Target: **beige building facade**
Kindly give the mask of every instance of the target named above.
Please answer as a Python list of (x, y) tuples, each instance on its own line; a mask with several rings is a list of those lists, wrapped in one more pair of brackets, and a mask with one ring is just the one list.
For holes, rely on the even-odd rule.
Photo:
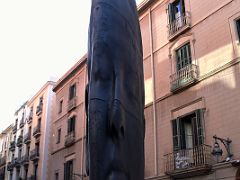
[(84, 147), (85, 137), (85, 124), (86, 120), (85, 113), (85, 99), (84, 95), (87, 78), (86, 61), (86, 54), (61, 78), (57, 82), (53, 90), (56, 94), (55, 105), (53, 112), (53, 116), (51, 136), (51, 150), (50, 152), (51, 156), (49, 159), (49, 164), (48, 179), (51, 180), (76, 179), (80, 179), (84, 177), (85, 173), (84, 162), (85, 156), (84, 152), (85, 146)]
[(52, 91), (55, 82), (49, 81), (28, 101), (21, 106), (15, 113), (15, 122), (12, 128), (10, 137), (8, 158), (7, 169), (5, 180), (18, 180), (22, 179), (27, 180), (42, 180), (46, 179), (47, 170), (48, 166), (47, 164), (49, 156), (49, 146), (50, 132), (52, 113), (53, 99), (55, 95)]
[(8, 178), (7, 167), (7, 162), (9, 161), (10, 157), (9, 158), (10, 154), (9, 147), (12, 134), (12, 125), (10, 125), (10, 126), (1, 132), (0, 137), (0, 179), (3, 180)]
[[(240, 159), (240, 124), (239, 97), (240, 87), (240, 48), (239, 44), (240, 34), (240, 0), (204, 0), (200, 1), (192, 0), (145, 0), (139, 6), (139, 17), (143, 43), (146, 102), (145, 114), (146, 122), (145, 155), (145, 179), (235, 179), (239, 176), (238, 159)], [(227, 154), (226, 150), (220, 139), (213, 139), (214, 135), (225, 139), (230, 138), (230, 148), (231, 158), (226, 160)], [(213, 144), (219, 151), (218, 164), (216, 155), (212, 156)], [(220, 149), (224, 151), (220, 157)]]

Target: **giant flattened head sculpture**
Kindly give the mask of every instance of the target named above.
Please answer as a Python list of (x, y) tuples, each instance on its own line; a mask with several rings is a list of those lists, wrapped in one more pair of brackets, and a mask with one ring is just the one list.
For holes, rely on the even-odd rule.
[(91, 16), (90, 20), (89, 33), (88, 62), (88, 73), (89, 83), (87, 87), (86, 99), (87, 105), (87, 163), (90, 180), (144, 180), (144, 132), (145, 128), (144, 124), (144, 89), (143, 70), (142, 45), (138, 17), (135, 0), (92, 0)]

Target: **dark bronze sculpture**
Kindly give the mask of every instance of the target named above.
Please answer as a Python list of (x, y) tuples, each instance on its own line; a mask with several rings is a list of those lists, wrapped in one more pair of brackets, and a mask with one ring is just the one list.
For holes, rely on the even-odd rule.
[(138, 17), (135, 0), (92, 0), (92, 4), (89, 31), (88, 66), (89, 86), (88, 84), (86, 93), (87, 125), (87, 164), (90, 180), (144, 180), (144, 135), (145, 131), (144, 112), (144, 86), (142, 49), (142, 45)]

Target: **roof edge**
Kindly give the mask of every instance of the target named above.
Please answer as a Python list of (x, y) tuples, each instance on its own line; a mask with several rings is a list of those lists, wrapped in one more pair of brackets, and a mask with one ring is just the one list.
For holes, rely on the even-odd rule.
[(60, 87), (61, 86), (68, 80), (77, 73), (77, 71), (81, 66), (82, 68), (83, 63), (84, 65), (87, 60), (87, 52), (82, 58), (67, 71), (62, 77), (58, 80), (53, 88), (53, 92), (56, 92)]

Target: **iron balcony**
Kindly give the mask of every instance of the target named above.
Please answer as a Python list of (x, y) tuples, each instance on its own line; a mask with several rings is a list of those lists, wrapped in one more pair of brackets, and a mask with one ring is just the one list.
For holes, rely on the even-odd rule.
[(191, 17), (190, 12), (186, 12), (182, 14), (177, 18), (168, 24), (168, 39), (171, 40), (172, 40), (187, 30), (191, 27)]
[(17, 140), (17, 145), (16, 143), (17, 147), (21, 147), (23, 142), (23, 137), (24, 136), (20, 135)]
[(41, 131), (41, 127), (39, 123), (33, 130), (33, 135), (36, 139), (39, 135), (40, 137)]
[(39, 116), (42, 112), (42, 104), (39, 104), (36, 109), (36, 115)]
[(24, 142), (25, 144), (29, 144), (31, 141), (31, 136), (30, 132), (29, 132), (25, 134), (24, 137)]
[(68, 111), (70, 111), (74, 109), (76, 107), (77, 103), (77, 96), (74, 97), (70, 100), (68, 102)]
[(74, 145), (75, 139), (75, 132), (74, 131), (69, 133), (65, 136), (65, 146), (67, 147), (72, 145), (73, 143)]
[(12, 131), (14, 135), (17, 131), (17, 125), (16, 123), (13, 127)]
[(7, 166), (7, 170), (10, 171), (12, 171), (14, 167), (14, 161), (13, 160), (9, 162), (8, 162)]
[(29, 125), (32, 121), (33, 117), (33, 113), (32, 110), (28, 116), (27, 121), (27, 122)]
[(39, 159), (39, 152), (37, 148), (33, 149), (31, 152), (30, 150), (30, 154), (29, 158), (31, 161), (35, 161)]
[(171, 177), (175, 179), (181, 178), (185, 178), (204, 174), (210, 172), (212, 168), (213, 161), (211, 153), (211, 146), (207, 145), (201, 145), (190, 149), (186, 149), (175, 151), (166, 155), (165, 156), (165, 173)]
[(29, 164), (29, 155), (28, 154), (24, 154), (26, 155), (22, 156), (21, 160), (21, 164), (24, 165), (24, 166)]
[(10, 144), (9, 150), (12, 151), (16, 150), (15, 149), (15, 145), (16, 147), (15, 141), (11, 141)]
[(173, 92), (175, 92), (183, 88), (190, 86), (192, 84), (196, 83), (199, 77), (198, 65), (190, 64), (179, 70), (175, 73), (170, 76), (170, 80), (171, 90)]

